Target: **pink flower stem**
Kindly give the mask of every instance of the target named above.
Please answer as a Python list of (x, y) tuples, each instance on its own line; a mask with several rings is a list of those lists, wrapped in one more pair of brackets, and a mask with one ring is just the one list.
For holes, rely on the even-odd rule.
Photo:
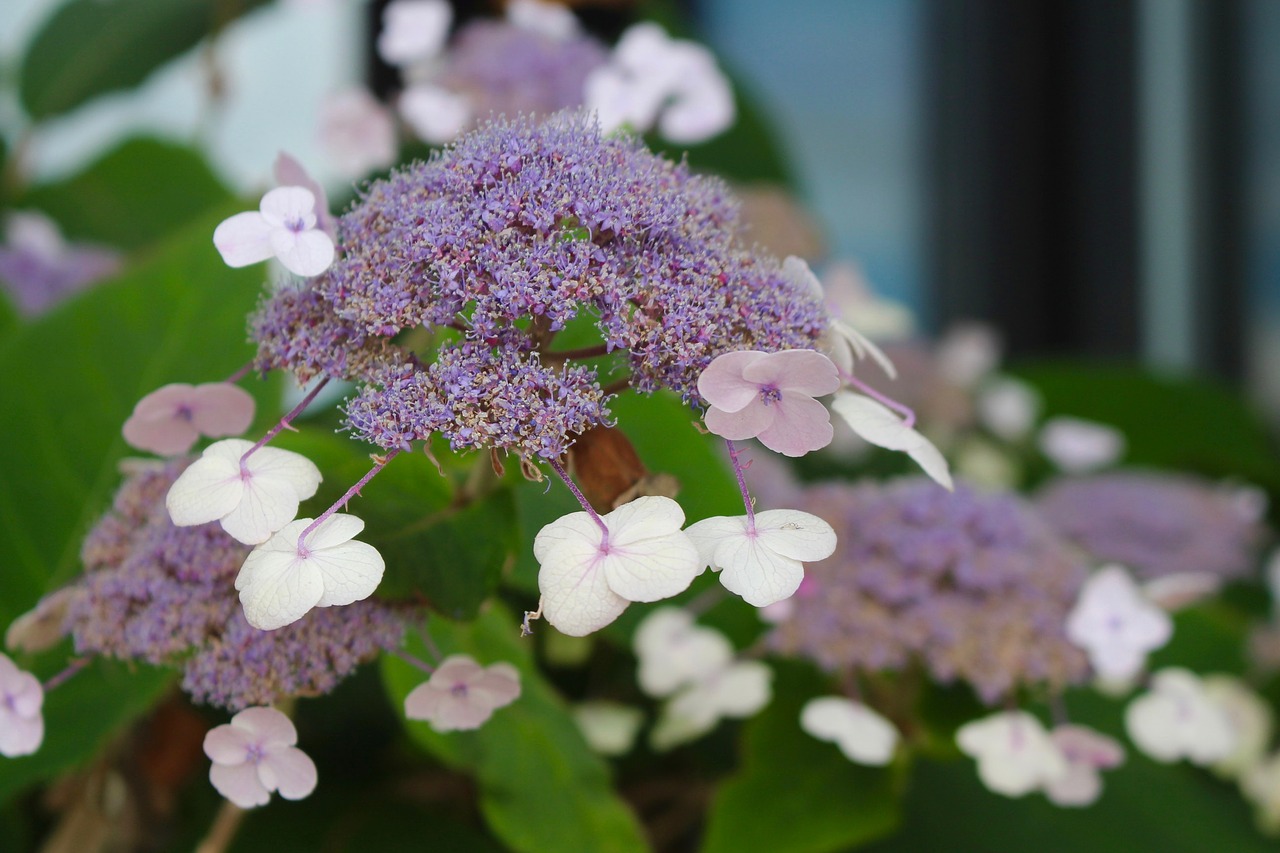
[(412, 666), (428, 674), (435, 672), (435, 667), (408, 652), (401, 650), (394, 650), (394, 654), (401, 659)]
[(375, 466), (368, 472), (339, 499), (303, 530), (298, 539), (298, 553), (305, 553), (304, 543), (307, 536), (340, 509), (345, 507), (351, 498), (359, 494), (361, 489), (395, 457), (401, 451), (397, 448), (389, 451), (385, 456), (375, 458)]
[(903, 415), (905, 420), (905, 426), (913, 429), (916, 419), (916, 415), (912, 409), (879, 392), (850, 374), (841, 371), (841, 378), (847, 383), (855, 387), (861, 392), (879, 402), (883, 405)]
[(249, 361), (232, 374), (224, 381), (228, 384), (232, 384), (236, 383), (246, 376), (252, 369), (253, 365), (253, 361)]
[(417, 632), (425, 647), (437, 663), (443, 659), (443, 655), (430, 634), (425, 622), (417, 627)]
[(63, 684), (87, 666), (91, 662), (89, 657), (74, 659), (66, 668), (46, 681), (42, 686), (43, 691), (47, 693), (55, 689)]
[(588, 501), (558, 460), (554, 459), (547, 459), (549, 464), (566, 485), (584, 509), (600, 528), (603, 534), (601, 546), (607, 546), (608, 542), (609, 531), (607, 526), (601, 517)]
[(753, 504), (745, 479), (744, 472), (745, 468), (739, 461), (740, 452), (732, 440), (726, 439), (725, 441), (744, 503), (748, 525), (748, 531), (755, 531), (755, 518)]
[(287, 414), (274, 426), (268, 431), (266, 435), (242, 455), (240, 462), (243, 467), (248, 459), (254, 452), (260, 449), (272, 440), (309, 406), (314, 399), (329, 381), (327, 377), (315, 385), (295, 408)]

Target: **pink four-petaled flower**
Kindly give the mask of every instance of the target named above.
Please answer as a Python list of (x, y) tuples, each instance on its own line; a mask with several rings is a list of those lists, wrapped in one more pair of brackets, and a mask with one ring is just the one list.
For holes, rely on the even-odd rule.
[(187, 452), (201, 435), (214, 438), (239, 435), (247, 429), (252, 421), (255, 407), (252, 395), (241, 389), (224, 381), (193, 386), (182, 382), (166, 385), (141, 398), (122, 430), (125, 440), (135, 448), (167, 456)]
[(833, 434), (828, 410), (814, 398), (835, 392), (841, 384), (835, 365), (826, 355), (810, 350), (791, 350), (780, 352), (740, 351), (723, 354), (712, 361), (699, 377), (698, 391), (710, 406), (705, 416), (705, 423), (711, 432), (731, 440), (756, 438), (768, 448), (788, 456), (797, 457), (830, 444)]
[(267, 804), (271, 793), (277, 790), (284, 799), (297, 800), (307, 797), (317, 785), (317, 772), (313, 761), (296, 746), (298, 732), (285, 714), (271, 707), (251, 707), (236, 714), (229, 723), (212, 729), (204, 739), (204, 751), (213, 763), (210, 772), (211, 784), (226, 798), (243, 809)]
[(21, 670), (6, 656), (0, 653), (0, 754), (11, 758), (34, 753), (42, 743), (44, 732), (44, 725), (41, 711), (43, 702), (43, 688), (39, 681), (30, 673)]
[(497, 663), (484, 667), (466, 655), (452, 655), (445, 659), (427, 681), (411, 691), (404, 701), (407, 718), (429, 722), (436, 731), (472, 730), (480, 727), (490, 718), (494, 710), (508, 705), (519, 697), (521, 691), (518, 671), (509, 663)]

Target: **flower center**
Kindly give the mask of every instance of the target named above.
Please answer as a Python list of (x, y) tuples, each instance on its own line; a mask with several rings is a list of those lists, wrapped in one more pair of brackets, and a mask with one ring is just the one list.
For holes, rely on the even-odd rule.
[(11, 712), (16, 713), (16, 696), (13, 694), (6, 691), (3, 694), (3, 700), (0, 704), (2, 704), (4, 708)]
[(306, 228), (304, 219), (300, 218), (289, 218), (284, 221), (284, 227), (295, 234), (303, 232)]
[(781, 391), (774, 385), (771, 384), (760, 387), (760, 398), (763, 404), (767, 406), (775, 404), (781, 400)]
[(194, 412), (188, 404), (181, 404), (176, 410), (173, 416), (179, 420), (188, 422), (192, 421)]
[(451, 695), (460, 699), (464, 699), (467, 697), (469, 689), (466, 683), (459, 682), (454, 684), (450, 689)]
[(259, 763), (265, 756), (265, 750), (261, 745), (255, 743), (248, 746), (246, 750), (246, 760), (255, 765)]

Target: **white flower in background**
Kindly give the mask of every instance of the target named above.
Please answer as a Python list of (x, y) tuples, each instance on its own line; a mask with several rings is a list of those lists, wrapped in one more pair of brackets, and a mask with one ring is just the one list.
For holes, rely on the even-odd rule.
[(1272, 710), (1267, 702), (1239, 678), (1223, 674), (1206, 675), (1202, 681), (1205, 694), (1224, 713), (1234, 737), (1235, 747), (1226, 757), (1212, 765), (1213, 771), (1226, 778), (1237, 778), (1263, 760), (1271, 740), (1274, 724)]
[(212, 729), (204, 738), (204, 751), (211, 760), (210, 781), (222, 796), (241, 808), (265, 805), (274, 790), (288, 800), (300, 800), (311, 794), (317, 783), (317, 772), (314, 762), (296, 746), (298, 733), (286, 714), (269, 707), (250, 707), (236, 714), (229, 723)]
[(481, 727), (492, 715), (493, 711), (514, 702), (521, 694), (520, 674), (512, 664), (501, 662), (484, 667), (467, 655), (451, 655), (444, 660), (427, 681), (419, 685), (407, 695), (404, 704), (406, 716), (410, 719), (425, 721), (439, 732), (471, 730)]
[(1211, 698), (1200, 679), (1190, 671), (1179, 668), (1167, 668), (1152, 674), (1150, 691), (1131, 702), (1125, 712), (1125, 725), (1130, 738), (1147, 755), (1156, 761), (1171, 763), (1184, 758), (1198, 765), (1210, 765), (1228, 758), (1236, 748), (1235, 735), (1227, 715)]
[[(896, 378), (896, 369), (889, 358), (877, 345), (847, 322), (838, 314), (833, 312), (823, 336), (821, 350), (831, 358), (841, 372), (847, 375), (853, 373), (855, 362), (868, 357), (872, 358), (890, 378)], [(782, 262), (781, 275), (795, 286), (804, 288), (817, 297), (825, 301), (826, 294), (823, 285), (804, 260), (795, 256), (789, 256)]]
[(1022, 711), (1005, 711), (967, 723), (956, 732), (957, 744), (963, 752), (977, 760), (979, 777), (988, 790), (1010, 797), (1019, 797), (1043, 788), (1064, 776), (1068, 771), (1067, 762), (1059, 748), (1034, 716)]
[(631, 602), (650, 602), (668, 598), (684, 591), (702, 570), (697, 548), (681, 528), (685, 515), (677, 502), (665, 497), (645, 496), (624, 505), (601, 517), (608, 531), (607, 539), (597, 520), (585, 512), (571, 513), (543, 527), (534, 540), (534, 552), (540, 566), (539, 577), (543, 615), (560, 631), (577, 637), (591, 633), (614, 621)]
[(286, 152), (280, 151), (273, 164), (273, 178), (276, 185), (280, 187), (291, 186), (304, 188), (311, 192), (315, 198), (316, 228), (322, 231), (336, 241), (337, 227), (336, 220), (330, 212), (328, 198), (324, 189), (296, 158)]
[(225, 220), (215, 228), (213, 241), (227, 266), (239, 268), (276, 257), (290, 272), (303, 277), (315, 276), (327, 270), (336, 255), (332, 238), (318, 227), (317, 200), (310, 190), (296, 185), (273, 188), (262, 197), (259, 210), (237, 214)]
[(949, 384), (962, 389), (974, 388), (998, 366), (1001, 358), (1002, 343), (997, 333), (990, 326), (975, 322), (962, 322), (950, 327), (939, 340), (935, 349), (935, 360), (942, 375)]
[(701, 142), (714, 136), (731, 126), (736, 117), (736, 108), (731, 87), (708, 50), (695, 42), (671, 39), (660, 26), (650, 23), (639, 23), (624, 32), (607, 63), (593, 70), (584, 83), (584, 101), (587, 107), (596, 111), (603, 131), (609, 133), (625, 125), (644, 133), (657, 123), (660, 133), (670, 141), (683, 144)]
[(162, 455), (172, 455), (188, 452), (201, 435), (214, 438), (239, 435), (249, 427), (254, 417), (255, 401), (249, 393), (234, 385), (222, 381), (194, 386), (180, 383), (166, 385), (144, 396), (137, 404), (122, 428), (123, 437), (133, 447)]
[(1038, 445), (1042, 453), (1061, 470), (1067, 473), (1086, 473), (1112, 465), (1120, 459), (1126, 447), (1124, 435), (1117, 429), (1097, 422), (1066, 416), (1059, 416), (1050, 419), (1042, 426), (1038, 439)]
[(264, 542), (295, 518), (301, 501), (314, 496), (322, 477), (314, 463), (297, 453), (269, 447), (259, 448), (245, 459), (244, 455), (254, 445), (243, 439), (225, 439), (211, 445), (179, 476), (167, 494), (166, 505), (173, 523), (178, 526), (191, 526), (218, 520), (226, 532), (243, 543), (255, 545)]
[(401, 115), (413, 131), (423, 140), (431, 144), (444, 144), (452, 141), (466, 128), (472, 117), (471, 100), (464, 94), (456, 93), (434, 84), (424, 83), (409, 87), (399, 95), (398, 106)]
[(984, 382), (978, 392), (976, 404), (978, 418), (984, 427), (1001, 439), (1012, 442), (1020, 441), (1030, 434), (1040, 414), (1042, 403), (1039, 393), (1027, 383), (1008, 377), (1001, 377)]
[(0, 755), (11, 758), (32, 754), (38, 750), (44, 738), (44, 723), (42, 713), (44, 693), (41, 683), (30, 673), (19, 669), (8, 656), (0, 653)]
[(758, 661), (745, 661), (732, 663), (695, 684), (687, 686), (666, 703), (650, 736), (650, 743), (655, 750), (664, 751), (693, 740), (712, 730), (719, 721), (725, 718), (744, 719), (756, 713), (770, 702), (772, 673), (767, 665)]
[(1045, 794), (1051, 802), (1064, 807), (1081, 807), (1090, 805), (1098, 799), (1102, 790), (1101, 770), (1114, 768), (1123, 763), (1125, 756), (1124, 748), (1113, 739), (1086, 727), (1070, 724), (1057, 726), (1049, 735), (1066, 760), (1067, 772), (1045, 784)]
[(541, 34), (555, 40), (561, 41), (569, 39), (580, 31), (579, 22), (575, 15), (562, 3), (539, 0), (510, 0), (506, 6), (505, 13), (507, 20), (517, 27)]
[(64, 626), (68, 609), (73, 602), (85, 593), (79, 586), (65, 586), (41, 598), (35, 607), (17, 617), (9, 626), (5, 634), (4, 643), (8, 648), (31, 654), (38, 653), (52, 647), (66, 634)]
[(800, 723), (802, 729), (817, 739), (834, 742), (849, 760), (863, 765), (878, 766), (887, 765), (892, 760), (899, 738), (896, 728), (885, 718), (864, 704), (841, 697), (828, 696), (816, 698), (806, 703), (801, 712)]
[(571, 713), (590, 748), (599, 754), (612, 757), (624, 755), (631, 751), (645, 715), (639, 708), (602, 700), (586, 702), (573, 706)]
[(444, 0), (394, 0), (383, 9), (382, 26), (376, 45), (378, 55), (387, 65), (404, 66), (419, 63), (436, 57), (442, 50), (447, 39), (453, 16), (452, 5)]
[(932, 443), (885, 406), (867, 396), (847, 391), (836, 393), (831, 403), (831, 409), (844, 418), (854, 432), (869, 443), (883, 448), (905, 452), (934, 480), (951, 491), (954, 487), (946, 460)]
[(396, 162), (399, 146), (394, 117), (388, 108), (363, 86), (351, 86), (328, 95), (321, 104), (318, 130), (320, 143), (327, 157), (344, 178), (352, 179), (365, 177), (369, 172), (386, 168)]
[(293, 521), (251, 552), (240, 569), (235, 581), (246, 620), (259, 630), (272, 630), (295, 622), (314, 607), (341, 606), (367, 598), (375, 590), (386, 568), (382, 557), (373, 546), (351, 540), (364, 529), (364, 522), (355, 516), (337, 513), (324, 520), (301, 541), (300, 536), (313, 523), (310, 517)]
[(734, 656), (733, 647), (725, 636), (714, 629), (698, 626), (689, 612), (675, 607), (659, 607), (650, 612), (637, 627), (633, 637), (633, 649), (639, 661), (638, 684), (647, 695), (657, 697), (669, 696), (682, 686), (700, 681), (728, 665)]
[(763, 607), (790, 597), (798, 588), (804, 577), (803, 563), (824, 559), (835, 552), (836, 534), (829, 524), (816, 516), (796, 510), (769, 510), (754, 514), (754, 521), (746, 516), (708, 518), (691, 525), (686, 532), (697, 548), (700, 563), (720, 573), (721, 585), (754, 606)]
[(1254, 805), (1257, 823), (1262, 830), (1272, 834), (1280, 832), (1280, 753), (1275, 753), (1247, 770), (1240, 776), (1240, 789), (1245, 798)]
[(1117, 565), (1108, 565), (1094, 573), (1082, 587), (1077, 603), (1068, 616), (1065, 627), (1068, 640), (1088, 652), (1091, 665), (1100, 678), (1109, 681), (1129, 681), (1144, 669), (1148, 653), (1165, 645), (1172, 635), (1172, 621), (1166, 612), (1146, 599), (1141, 590), (1124, 568)]

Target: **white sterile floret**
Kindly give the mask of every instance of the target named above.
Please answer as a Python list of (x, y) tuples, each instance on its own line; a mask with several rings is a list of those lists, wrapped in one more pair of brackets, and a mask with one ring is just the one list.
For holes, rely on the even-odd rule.
[(684, 514), (678, 503), (666, 497), (646, 496), (625, 504), (600, 518), (608, 530), (607, 540), (597, 520), (585, 512), (571, 513), (543, 527), (534, 540), (534, 553), (540, 565), (539, 580), (543, 614), (560, 632), (583, 637), (613, 622), (631, 602), (650, 602), (668, 598), (684, 591), (702, 570), (697, 548), (682, 530)]
[(686, 532), (697, 548), (701, 565), (708, 565), (717, 572), (724, 587), (754, 606), (763, 607), (790, 597), (804, 578), (803, 563), (825, 559), (835, 552), (836, 534), (829, 524), (816, 516), (801, 511), (781, 509), (755, 513), (753, 521), (747, 517), (712, 517), (691, 525)]
[[(888, 357), (878, 346), (843, 319), (833, 314), (829, 319), (827, 329), (824, 333), (819, 349), (831, 358), (843, 374), (853, 374), (855, 361), (871, 357), (890, 378), (897, 378), (896, 368)], [(789, 255), (782, 263), (782, 277), (798, 287), (803, 287), (818, 298), (825, 300), (826, 294), (822, 283), (803, 259)]]
[(1050, 419), (1043, 425), (1038, 438), (1038, 445), (1042, 453), (1061, 470), (1068, 473), (1085, 473), (1106, 467), (1118, 461), (1124, 453), (1126, 443), (1123, 433), (1108, 425), (1073, 417), (1059, 416)]
[(203, 745), (204, 751), (211, 760), (210, 781), (220, 794), (241, 808), (250, 808), (267, 804), (273, 791), (290, 800), (304, 799), (315, 789), (318, 777), (314, 762), (296, 746), (298, 732), (285, 714), (271, 707), (251, 707), (237, 713), (228, 724), (218, 726), (207, 733)]
[(394, 0), (383, 9), (382, 26), (376, 45), (379, 57), (389, 65), (403, 66), (430, 60), (440, 53), (446, 41), (453, 16), (452, 5), (444, 0)]
[(1124, 568), (1117, 565), (1109, 565), (1094, 573), (1082, 587), (1078, 601), (1066, 620), (1066, 633), (1069, 640), (1087, 652), (1092, 666), (1100, 678), (1109, 681), (1128, 681), (1144, 670), (1147, 653), (1165, 645), (1172, 635), (1172, 621), (1166, 612), (1145, 598), (1141, 590)]
[(1067, 762), (1067, 772), (1045, 785), (1045, 796), (1054, 804), (1065, 807), (1081, 807), (1089, 805), (1097, 800), (1103, 790), (1100, 770), (1116, 768), (1124, 761), (1125, 751), (1117, 741), (1087, 727), (1065, 724), (1055, 728), (1050, 736)]
[(661, 607), (654, 610), (639, 623), (633, 638), (633, 649), (639, 661), (638, 684), (646, 694), (655, 697), (669, 696), (682, 686), (700, 681), (728, 665), (734, 654), (733, 647), (724, 635), (713, 629), (696, 625), (693, 616), (685, 610), (673, 607)]
[(356, 85), (345, 88), (327, 96), (321, 106), (319, 122), (320, 143), (330, 161), (345, 179), (363, 178), (371, 171), (386, 168), (395, 162), (399, 148), (395, 119), (391, 111), (365, 87)]
[(1040, 789), (1060, 778), (1068, 771), (1066, 760), (1039, 720), (1023, 711), (1005, 711), (966, 724), (957, 731), (956, 739), (960, 750), (977, 760), (980, 779), (989, 790), (1010, 797), (1019, 797)]
[(563, 4), (544, 0), (510, 0), (506, 6), (505, 13), (507, 20), (519, 28), (538, 33), (554, 40), (567, 40), (579, 32), (580, 28), (577, 17)]
[(45, 730), (42, 712), (44, 692), (41, 682), (30, 673), (19, 669), (8, 656), (0, 653), (0, 755), (11, 758), (32, 754), (37, 751), (43, 740)]
[(259, 210), (237, 214), (225, 220), (215, 228), (213, 241), (225, 263), (232, 267), (243, 267), (264, 261), (274, 256), (292, 273), (306, 277), (318, 275), (330, 266), (335, 256), (335, 246), (329, 235), (319, 228), (315, 194), (303, 187), (285, 186), (268, 191), (262, 198)]
[(848, 759), (856, 763), (873, 766), (887, 765), (892, 760), (899, 738), (898, 731), (888, 720), (864, 704), (841, 697), (830, 696), (811, 699), (801, 710), (800, 727), (812, 736), (821, 740), (833, 742)]
[(4, 637), (4, 645), (10, 649), (32, 654), (47, 650), (59, 642), (67, 633), (65, 626), (68, 611), (72, 604), (87, 594), (78, 584), (61, 588), (41, 598), (34, 608), (20, 615), (9, 625)]
[(644, 719), (644, 713), (638, 708), (614, 702), (600, 700), (582, 703), (574, 706), (571, 711), (573, 717), (590, 748), (599, 754), (612, 757), (624, 755), (631, 750)]
[(386, 565), (374, 546), (351, 540), (363, 530), (364, 522), (353, 515), (335, 514), (322, 522), (300, 542), (299, 537), (313, 522), (306, 518), (292, 522), (250, 553), (240, 570), (235, 582), (247, 622), (261, 630), (272, 630), (295, 622), (314, 607), (342, 606), (366, 598), (377, 588)]
[(401, 115), (406, 122), (421, 139), (432, 144), (443, 144), (454, 140), (472, 119), (471, 101), (465, 94), (453, 92), (438, 85), (424, 83), (409, 87), (399, 96), (398, 107)]
[(172, 521), (176, 526), (189, 526), (219, 521), (226, 532), (242, 543), (254, 545), (264, 542), (296, 517), (300, 502), (314, 495), (323, 477), (315, 464), (298, 453), (267, 447), (257, 449), (245, 459), (243, 455), (253, 447), (253, 443), (239, 439), (227, 439), (213, 444), (177, 478), (167, 494), (166, 505)]
[(1226, 759), (1235, 750), (1236, 738), (1226, 713), (1211, 698), (1200, 679), (1190, 671), (1180, 668), (1167, 668), (1152, 674), (1150, 691), (1131, 702), (1125, 712), (1125, 726), (1131, 740), (1147, 755), (1157, 761), (1170, 763), (1184, 758), (1198, 765), (1209, 765)]
[(1213, 772), (1227, 778), (1237, 778), (1263, 759), (1271, 740), (1274, 720), (1270, 705), (1241, 679), (1226, 674), (1214, 674), (1203, 677), (1203, 686), (1206, 694), (1224, 713), (1234, 736), (1235, 747), (1226, 757), (1212, 765)]
[(867, 396), (847, 391), (836, 393), (830, 404), (832, 410), (843, 417), (855, 433), (871, 444), (891, 450), (904, 451), (934, 480), (949, 490), (954, 488), (946, 460), (933, 444), (884, 405)]
[(425, 721), (438, 731), (445, 732), (478, 729), (491, 717), (494, 711), (515, 701), (521, 694), (519, 671), (512, 665), (503, 661), (483, 667), (468, 655), (451, 655), (442, 662), (429, 679), (409, 693), (404, 704), (406, 716), (410, 719)]
[(1042, 403), (1039, 393), (1027, 383), (1008, 377), (1001, 377), (983, 383), (976, 400), (977, 415), (981, 423), (993, 434), (1006, 441), (1020, 441), (1030, 434), (1040, 414)]
[(649, 737), (653, 749), (663, 751), (693, 740), (712, 730), (722, 718), (744, 719), (753, 715), (767, 705), (772, 696), (771, 688), (772, 672), (768, 666), (758, 661), (743, 661), (730, 664), (697, 683), (687, 686), (666, 703)]

